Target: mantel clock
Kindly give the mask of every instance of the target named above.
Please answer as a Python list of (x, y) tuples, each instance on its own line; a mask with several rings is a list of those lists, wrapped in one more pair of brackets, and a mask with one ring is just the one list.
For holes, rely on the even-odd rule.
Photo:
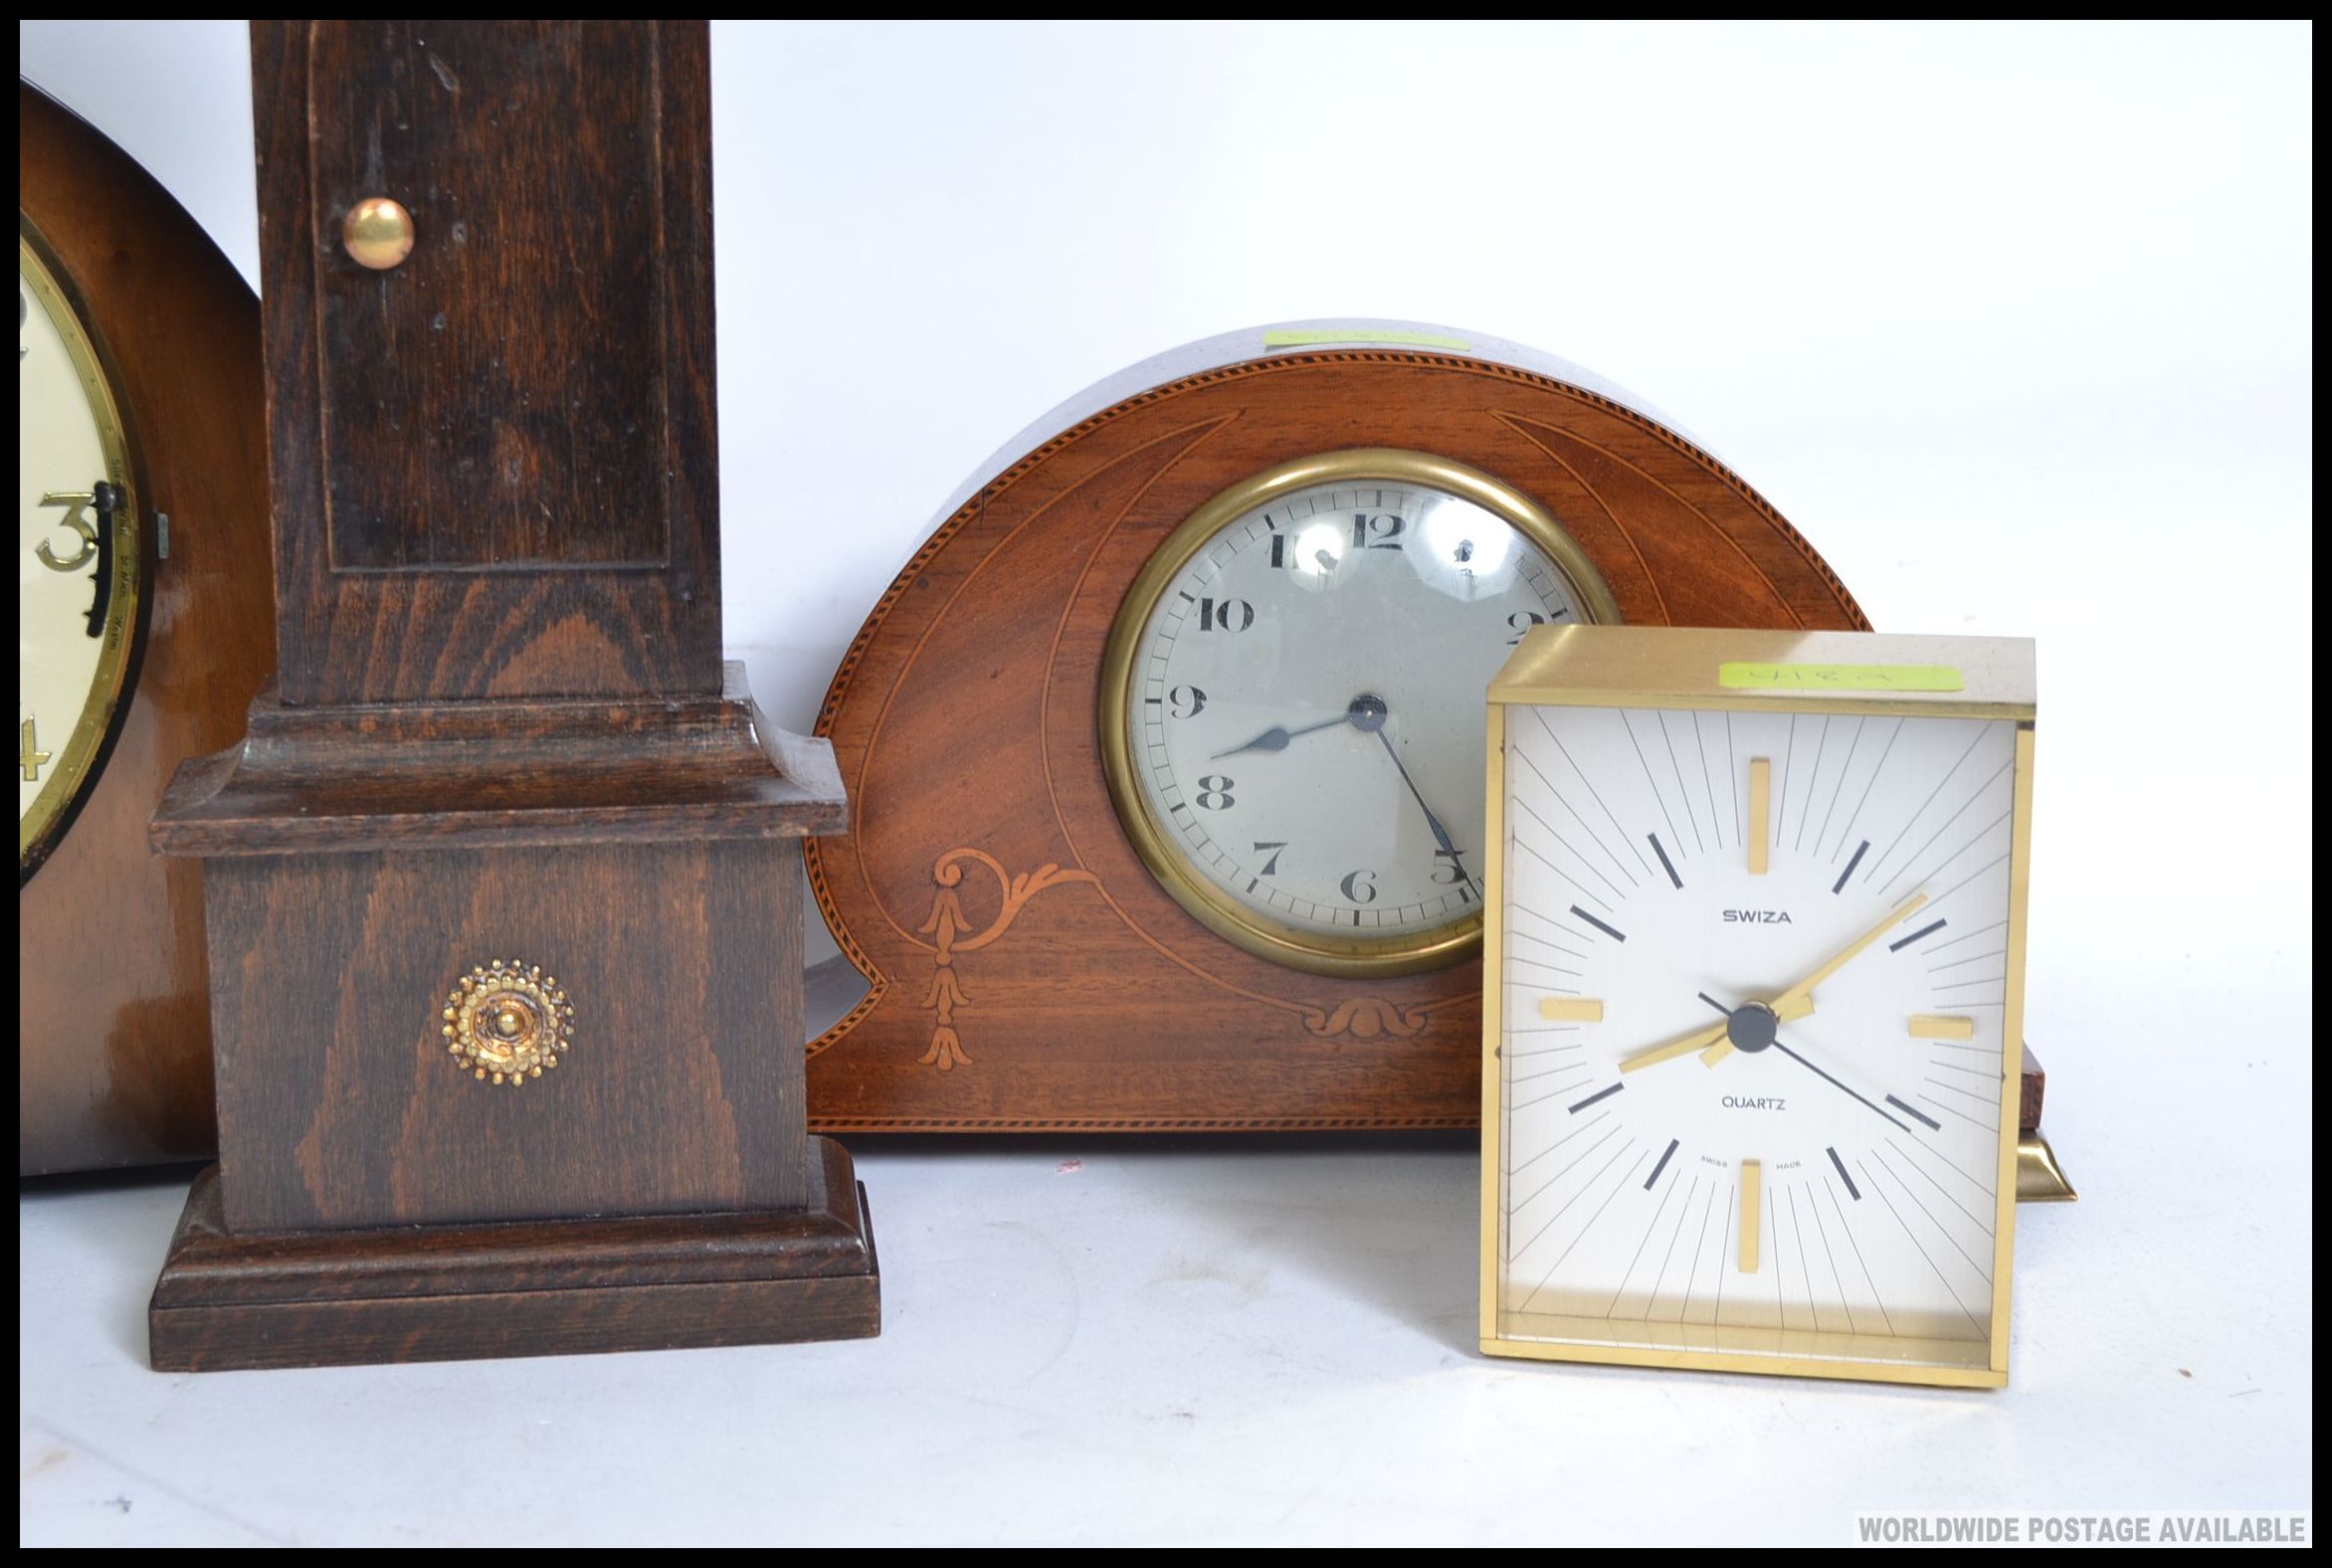
[(257, 305), (246, 284), (190, 216), (117, 145), (29, 84), (20, 84), (20, 1171), (27, 1175), (207, 1157), (215, 1149), (199, 870), (148, 855), (146, 825), (171, 773), (183, 759), (230, 742), (273, 658)]
[(810, 1112), (823, 1127), (965, 1131), (1455, 1127), (1474, 1122), (1483, 882), (1480, 692), (1532, 628), (1592, 624), (1860, 628), (1861, 612), (1813, 548), (1739, 477), (1640, 400), (1578, 366), (1470, 331), (1349, 320), (1227, 334), (1139, 364), (1048, 415), (970, 480), (872, 614), (839, 671), (818, 721), (864, 811), (857, 834), (810, 850), (819, 904), (867, 989), (811, 1042)]

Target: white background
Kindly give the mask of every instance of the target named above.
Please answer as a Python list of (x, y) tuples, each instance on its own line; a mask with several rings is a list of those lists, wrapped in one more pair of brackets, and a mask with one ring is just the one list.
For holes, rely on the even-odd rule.
[[(1471, 1353), (1471, 1157), (1458, 1150), (1133, 1153), (1114, 1145), (867, 1150), (886, 1274), (887, 1336), (874, 1345), (421, 1369), (159, 1378), (143, 1371), (140, 1306), (178, 1200), (170, 1186), (28, 1197), (24, 1215), (26, 1540), (1844, 1540), (1857, 1508), (2311, 1504), (2311, 30), (2284, 27), (989, 27), (722, 25), (713, 34), (727, 638), (774, 715), (802, 729), (857, 624), (964, 475), (1033, 418), (1093, 379), (1188, 338), (1275, 319), (1350, 314), (1419, 318), (1526, 341), (1585, 363), (1653, 401), (1737, 468), (1811, 537), (1882, 629), (2035, 635), (2043, 680), (2030, 1036), (2050, 1069), (2049, 1128), (2084, 1202), (2023, 1215), (2014, 1388), (1991, 1397), (1484, 1364)], [(22, 23), (22, 68), (143, 159), (249, 272), (254, 252), (247, 54), (240, 23)]]

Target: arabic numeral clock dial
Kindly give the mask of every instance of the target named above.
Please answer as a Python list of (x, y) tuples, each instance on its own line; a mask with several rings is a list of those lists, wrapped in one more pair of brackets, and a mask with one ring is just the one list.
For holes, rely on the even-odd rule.
[(1483, 473), (1420, 453), (1368, 448), (1308, 458), (1262, 473), (1218, 495), (1174, 530), (1133, 585), (1111, 633), (1102, 679), (1101, 749), (1117, 812), (1149, 870), (1182, 906), (1217, 933), (1273, 961), (1312, 972), (1356, 976), (1401, 974), (1458, 961), (1477, 948), (1483, 913), (1480, 690), (1531, 629), (1618, 620), (1610, 590), (1569, 536), (1536, 504)]
[(128, 685), (137, 624), (140, 561), (130, 504), (129, 462), (120, 411), (94, 339), (27, 225), (20, 229), (20, 697), (18, 739), (21, 877), (29, 879), (64, 830), (99, 771)]
[(2034, 729), (2033, 646), (2006, 640), (1580, 627), (1532, 636), (1490, 687), (1490, 914), (1485, 1005), (1482, 1342), (1494, 1354), (1970, 1386), (2006, 1383)]

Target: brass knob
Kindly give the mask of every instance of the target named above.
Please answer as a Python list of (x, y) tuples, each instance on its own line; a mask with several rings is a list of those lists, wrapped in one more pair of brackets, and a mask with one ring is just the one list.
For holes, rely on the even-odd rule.
[(361, 266), (376, 272), (397, 268), (411, 253), (415, 243), (415, 228), (411, 214), (402, 204), (388, 197), (369, 197), (356, 202), (345, 215), (342, 227), (343, 246), (350, 257)]

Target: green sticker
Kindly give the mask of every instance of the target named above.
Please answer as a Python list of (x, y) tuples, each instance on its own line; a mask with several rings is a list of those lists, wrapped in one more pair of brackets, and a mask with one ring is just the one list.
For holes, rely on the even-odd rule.
[(1891, 665), (1791, 664), (1730, 662), (1720, 665), (1719, 686), (1730, 689), (1948, 692), (1964, 690), (1962, 672), (1955, 667)]
[(1263, 338), (1264, 348), (1280, 348), (1344, 344), (1388, 344), (1468, 352), (1471, 344), (1461, 339), (1413, 331), (1348, 329), (1272, 329), (1264, 331)]

